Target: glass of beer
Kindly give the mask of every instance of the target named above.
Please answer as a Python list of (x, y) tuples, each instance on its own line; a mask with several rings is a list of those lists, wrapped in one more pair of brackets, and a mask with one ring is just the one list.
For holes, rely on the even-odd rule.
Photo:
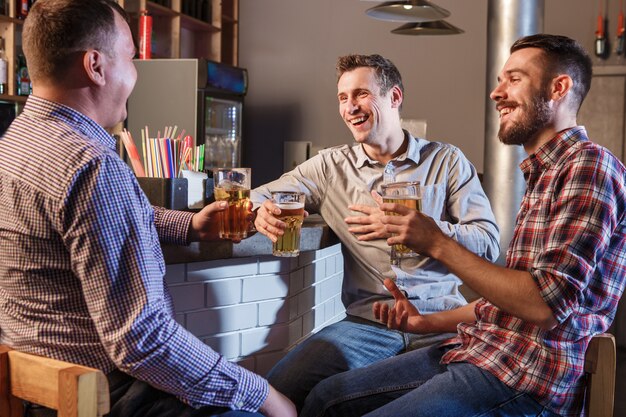
[(286, 224), (283, 235), (278, 237), (277, 241), (273, 245), (273, 255), (283, 257), (294, 257), (299, 255), (300, 251), (300, 244), (301, 228), (304, 217), (305, 194), (301, 192), (276, 191), (271, 193), (272, 197), (272, 201), (281, 211), (277, 218)]
[(219, 237), (223, 239), (229, 239), (240, 240), (246, 238), (250, 225), (250, 217), (249, 219), (250, 208), (251, 168), (218, 168), (213, 170), (214, 188), (215, 201), (228, 201), (228, 208), (224, 211), (218, 213), (219, 229)]
[[(400, 204), (415, 210), (421, 211), (421, 206), (420, 183), (417, 181), (411, 181), (409, 182), (399, 182), (387, 183), (382, 185), (382, 197), (384, 203), (393, 203)], [(398, 265), (401, 258), (414, 257), (418, 255), (409, 248), (401, 244), (392, 245), (391, 252), (391, 264)], [(386, 212), (385, 215), (399, 215), (394, 212)]]

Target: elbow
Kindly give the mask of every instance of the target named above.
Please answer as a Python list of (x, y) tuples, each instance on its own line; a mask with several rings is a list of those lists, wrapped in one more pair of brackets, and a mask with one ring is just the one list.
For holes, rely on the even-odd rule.
[(550, 310), (548, 308), (548, 312), (545, 313), (541, 315), (535, 323), (535, 324), (543, 330), (549, 331), (554, 329), (559, 323), (558, 322)]
[(486, 239), (486, 247), (484, 253), (484, 258), (492, 262), (496, 262), (500, 254), (500, 250), (501, 250), (499, 241), (497, 236), (487, 236)]

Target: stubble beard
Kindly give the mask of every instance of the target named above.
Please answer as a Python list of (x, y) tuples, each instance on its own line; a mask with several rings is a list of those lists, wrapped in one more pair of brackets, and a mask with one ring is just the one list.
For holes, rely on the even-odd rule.
[(498, 135), (501, 142), (507, 145), (523, 145), (534, 139), (538, 132), (544, 128), (550, 121), (552, 117), (552, 111), (549, 105), (549, 99), (543, 94), (536, 94), (530, 103), (519, 106), (523, 115), (520, 121), (512, 121), (511, 126), (505, 129), (501, 125)]

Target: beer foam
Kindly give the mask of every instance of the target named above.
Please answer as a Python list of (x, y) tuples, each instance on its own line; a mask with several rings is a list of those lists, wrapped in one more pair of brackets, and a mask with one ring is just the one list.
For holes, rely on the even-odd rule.
[(291, 210), (300, 209), (304, 208), (304, 203), (296, 202), (287, 202), (283, 203), (275, 203), (278, 208), (282, 210), (285, 209)]

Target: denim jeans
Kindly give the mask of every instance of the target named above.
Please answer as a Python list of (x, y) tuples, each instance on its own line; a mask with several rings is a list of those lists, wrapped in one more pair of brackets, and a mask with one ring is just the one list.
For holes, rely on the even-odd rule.
[(349, 316), (341, 321), (330, 325), (310, 337), (291, 351), (268, 372), (267, 378), (274, 387), (293, 401), (298, 410), (302, 409), (305, 399), (311, 390), (321, 381), (331, 376), (348, 370), (360, 368), (397, 355), (406, 351), (433, 344), (453, 336), (453, 334), (416, 335), (388, 329), (381, 324), (351, 316)]
[(338, 416), (343, 417), (357, 416), (380, 417), (400, 416), (405, 417), (466, 417), (531, 416), (558, 417), (528, 395), (509, 388), (492, 375), (471, 364), (466, 363), (440, 364), (440, 359), (447, 349), (434, 346), (430, 346), (387, 359), (370, 366), (336, 375), (319, 383), (308, 396), (300, 417)]

